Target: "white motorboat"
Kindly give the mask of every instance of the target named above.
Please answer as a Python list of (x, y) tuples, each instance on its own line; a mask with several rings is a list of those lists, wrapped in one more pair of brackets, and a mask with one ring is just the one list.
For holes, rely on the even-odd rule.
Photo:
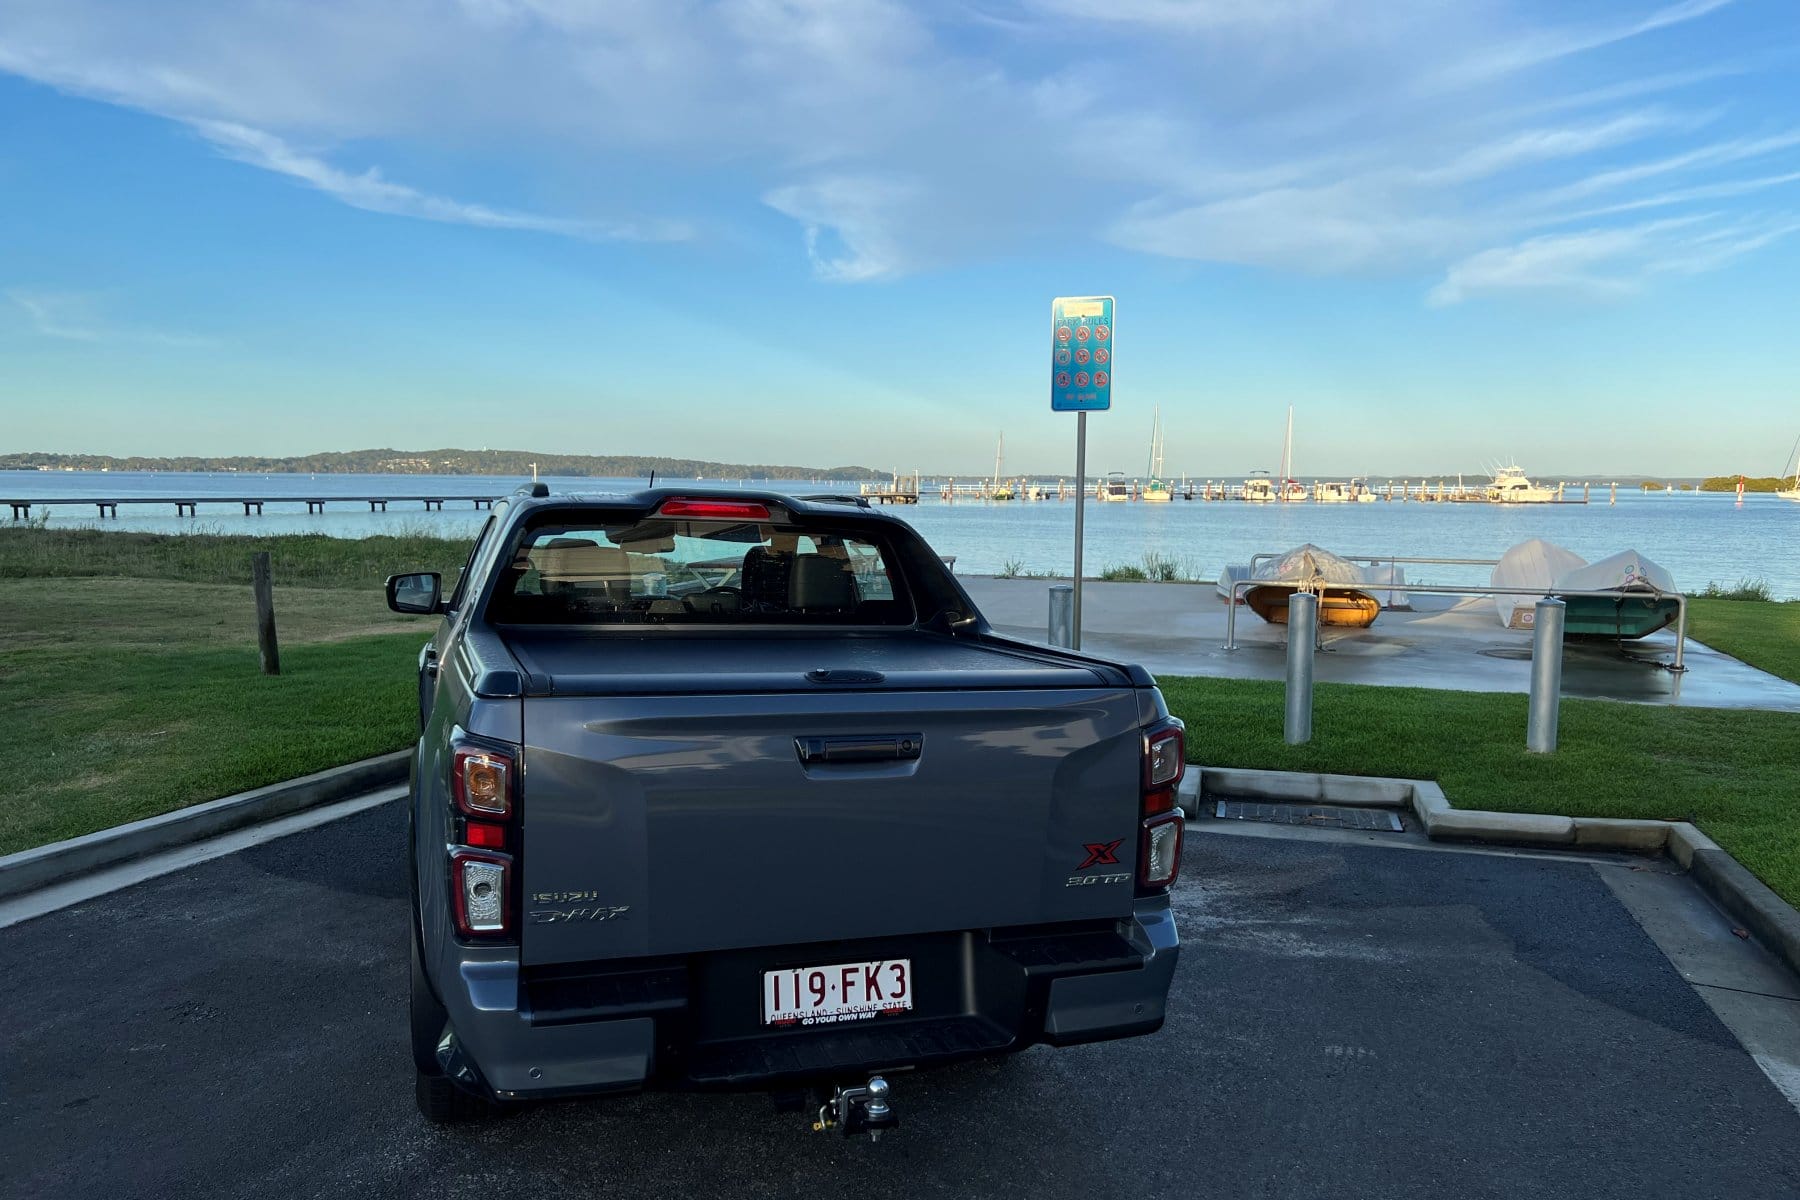
[(1096, 485), (1096, 499), (1103, 502), (1126, 502), (1132, 500), (1132, 489), (1130, 483), (1124, 478), (1123, 472), (1110, 472), (1106, 479)]
[(1506, 504), (1533, 503), (1546, 503), (1554, 501), (1557, 497), (1556, 490), (1535, 485), (1517, 465), (1497, 467), (1493, 479), (1485, 490), (1486, 499), (1491, 502)]
[(1349, 488), (1346, 484), (1335, 482), (1320, 482), (1314, 485), (1313, 498), (1318, 503), (1342, 503), (1350, 501), (1351, 497)]
[(1277, 499), (1274, 481), (1264, 472), (1259, 472), (1246, 479), (1243, 485), (1242, 500), (1255, 502), (1269, 502)]

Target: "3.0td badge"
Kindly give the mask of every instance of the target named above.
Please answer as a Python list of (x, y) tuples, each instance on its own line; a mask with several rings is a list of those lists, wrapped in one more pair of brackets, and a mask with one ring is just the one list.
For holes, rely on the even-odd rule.
[[(1119, 862), (1117, 854), (1124, 838), (1104, 843), (1083, 843), (1085, 857), (1076, 869), (1080, 873), (1096, 866), (1116, 866)], [(1075, 887), (1117, 884), (1129, 879), (1129, 872), (1105, 872), (1086, 875), (1078, 874), (1069, 876), (1064, 887)]]

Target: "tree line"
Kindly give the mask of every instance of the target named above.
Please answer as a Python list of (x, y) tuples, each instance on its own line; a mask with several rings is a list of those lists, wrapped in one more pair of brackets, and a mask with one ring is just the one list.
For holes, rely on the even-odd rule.
[(889, 473), (862, 466), (813, 467), (796, 465), (727, 463), (665, 456), (559, 454), (509, 450), (403, 450), (380, 448), (282, 457), (256, 456), (120, 456), (24, 452), (0, 454), (0, 470), (60, 469), (130, 471), (344, 474), (402, 474), (531, 476), (534, 466), (539, 475), (623, 478), (649, 477), (651, 473), (673, 479), (740, 479), (866, 481), (886, 479)]
[[(1771, 476), (1767, 477), (1744, 477), (1744, 488), (1747, 493), (1773, 493), (1789, 486), (1789, 481), (1781, 477)], [(1735, 492), (1740, 477), (1735, 475), (1728, 476), (1710, 477), (1701, 482), (1701, 490), (1711, 492)]]

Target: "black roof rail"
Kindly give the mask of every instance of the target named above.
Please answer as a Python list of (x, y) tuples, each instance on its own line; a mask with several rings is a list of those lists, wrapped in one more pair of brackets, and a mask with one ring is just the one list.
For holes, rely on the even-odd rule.
[(798, 496), (797, 499), (811, 503), (827, 503), (848, 504), (865, 509), (871, 507), (866, 496), (837, 493), (819, 494)]

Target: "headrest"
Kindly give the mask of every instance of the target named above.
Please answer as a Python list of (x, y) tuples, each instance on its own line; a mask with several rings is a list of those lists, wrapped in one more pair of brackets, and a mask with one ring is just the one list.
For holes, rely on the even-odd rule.
[(855, 607), (859, 598), (851, 565), (846, 558), (822, 554), (800, 554), (795, 557), (789, 584), (788, 607), (798, 610), (846, 609)]
[(553, 543), (533, 549), (529, 555), (530, 563), (546, 581), (569, 583), (612, 582), (630, 579), (633, 573), (631, 560), (625, 551), (617, 547), (589, 543), (557, 546)]

